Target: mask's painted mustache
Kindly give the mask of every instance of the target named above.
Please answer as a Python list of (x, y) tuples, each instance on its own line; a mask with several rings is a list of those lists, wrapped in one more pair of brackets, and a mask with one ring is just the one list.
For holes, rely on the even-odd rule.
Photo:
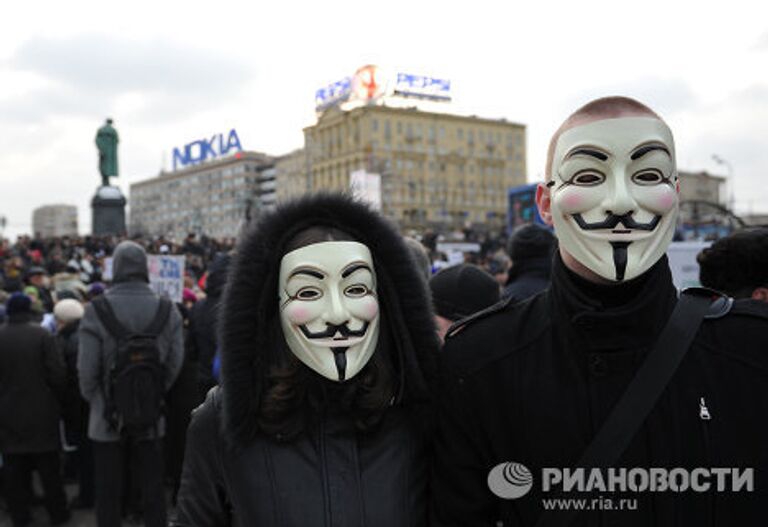
[(600, 222), (589, 223), (584, 220), (581, 214), (577, 213), (572, 215), (576, 222), (582, 230), (614, 229), (620, 222), (626, 229), (631, 229), (647, 231), (653, 231), (661, 220), (661, 215), (656, 215), (649, 223), (639, 223), (634, 220), (631, 213), (621, 215), (609, 214), (606, 219)]
[(345, 337), (361, 337), (365, 335), (369, 325), (369, 321), (365, 321), (361, 329), (357, 330), (350, 330), (346, 324), (339, 325), (327, 324), (327, 327), (324, 331), (313, 333), (304, 325), (298, 325), (299, 328), (308, 339), (312, 339), (331, 338), (338, 333)]

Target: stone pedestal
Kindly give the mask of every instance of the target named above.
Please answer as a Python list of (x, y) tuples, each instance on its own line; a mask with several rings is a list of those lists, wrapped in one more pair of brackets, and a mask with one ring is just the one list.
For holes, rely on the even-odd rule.
[(126, 230), (125, 207), (127, 201), (118, 187), (112, 186), (100, 186), (97, 190), (91, 202), (92, 212), (92, 235), (120, 235), (125, 234)]

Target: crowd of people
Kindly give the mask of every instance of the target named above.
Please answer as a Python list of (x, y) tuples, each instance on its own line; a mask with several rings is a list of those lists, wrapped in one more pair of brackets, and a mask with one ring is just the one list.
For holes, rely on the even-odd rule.
[[(93, 509), (101, 496), (102, 525), (117, 525), (114, 515), (136, 518), (148, 514), (165, 519), (157, 504), (148, 513), (138, 496), (164, 497), (163, 486), (178, 487), (188, 416), (214, 382), (212, 366), (216, 349), (212, 311), (223, 288), (227, 259), (235, 240), (216, 240), (191, 234), (179, 245), (163, 239), (125, 241), (114, 237), (34, 239), (22, 235), (14, 244), (4, 239), (0, 248), (0, 441), (4, 485), (0, 492), (4, 507), (16, 526), (29, 523), (32, 503), (44, 503), (54, 525), (68, 520), (70, 509)], [(141, 331), (154, 312), (157, 295), (147, 286), (146, 254), (184, 254), (186, 263), (183, 299), (172, 311), (173, 327), (166, 328), (174, 345), (163, 344), (163, 362), (171, 358), (174, 368), (167, 367), (168, 383), (164, 399), (163, 453), (149, 459), (143, 443), (122, 446), (117, 433), (95, 425), (104, 415), (101, 389), (110, 382), (105, 367), (115, 357), (101, 348), (106, 335), (92, 329), (100, 321), (90, 306), (105, 294), (122, 320), (135, 331)], [(65, 500), (64, 479), (74, 481), (77, 494)], [(120, 242), (134, 250), (137, 259), (120, 257)], [(111, 281), (103, 279), (106, 257), (113, 258)], [(43, 496), (34, 488), (32, 474), (36, 469), (44, 491)], [(147, 481), (155, 481), (157, 493), (151, 494), (145, 490)]]
[[(4, 506), (15, 527), (31, 524), (34, 504), (43, 504), (53, 525), (67, 524), (73, 509), (93, 509), (99, 527), (116, 527), (128, 516), (153, 527), (246, 525), (426, 525), (426, 517), (434, 526), (534, 525), (545, 512), (538, 501), (509, 501), (503, 481), (493, 479), (494, 464), (515, 460), (532, 469), (576, 464), (693, 467), (708, 463), (750, 463), (760, 471), (768, 430), (761, 422), (768, 403), (768, 370), (763, 348), (768, 312), (760, 302), (735, 303), (730, 298), (768, 301), (768, 231), (748, 229), (718, 241), (699, 255), (702, 284), (713, 290), (677, 297), (664, 251), (673, 234), (675, 216), (674, 149), (670, 130), (652, 110), (630, 99), (610, 98), (587, 105), (568, 119), (553, 138), (546, 185), (536, 199), (547, 226), (526, 225), (507, 238), (461, 234), (480, 248), (458, 260), (440, 252), (436, 233), (406, 238), (369, 207), (344, 195), (318, 194), (284, 204), (243, 233), (239, 242), (188, 235), (183, 241), (89, 237), (4, 240), (0, 246), (0, 449)], [(579, 455), (604, 435), (620, 437), (611, 408), (624, 408), (631, 380), (667, 333), (668, 322), (688, 302), (698, 305), (701, 330), (682, 345), (692, 358), (683, 363), (664, 397), (659, 391), (638, 422), (614, 457)], [(758, 473), (757, 499), (711, 497), (676, 503), (647, 494), (625, 525), (672, 525), (670, 518), (685, 518), (686, 524), (719, 524), (716, 518), (737, 517), (741, 525), (756, 525), (765, 479)], [(149, 286), (148, 254), (185, 254), (183, 301), (174, 304)], [(609, 173), (622, 174), (642, 157), (643, 168), (609, 193), (600, 188)], [(590, 522), (614, 521), (615, 513), (592, 509)], [(167, 513), (169, 495), (176, 513)], [(68, 496), (66, 480), (77, 490)]]

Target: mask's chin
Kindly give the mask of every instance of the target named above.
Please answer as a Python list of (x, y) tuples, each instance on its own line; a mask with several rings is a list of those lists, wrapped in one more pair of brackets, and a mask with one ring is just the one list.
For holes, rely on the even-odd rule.
[(622, 283), (635, 278), (646, 272), (664, 255), (674, 235), (675, 215), (670, 213), (662, 217), (653, 233), (642, 233), (612, 236), (609, 232), (595, 236), (595, 232), (586, 233), (581, 230), (573, 218), (555, 217), (555, 227), (562, 249), (575, 261), (569, 261), (568, 257), (564, 258), (574, 272), (592, 281), (604, 281), (610, 283)]
[(374, 320), (369, 325), (365, 335), (353, 345), (345, 347), (320, 346), (312, 343), (312, 340), (304, 336), (299, 329), (294, 327), (291, 333), (292, 338), (287, 339), (289, 347), (294, 355), (307, 366), (329, 380), (340, 382), (348, 381), (359, 373), (366, 365), (375, 350), (379, 329), (378, 320)]

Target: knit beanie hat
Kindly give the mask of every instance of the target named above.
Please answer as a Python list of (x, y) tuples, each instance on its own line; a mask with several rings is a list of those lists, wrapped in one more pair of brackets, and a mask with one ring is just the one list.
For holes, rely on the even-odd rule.
[(508, 253), (513, 262), (529, 259), (536, 258), (548, 258), (552, 255), (552, 251), (555, 244), (555, 238), (549, 229), (536, 224), (530, 224), (517, 229), (513, 234), (510, 240)]
[(498, 283), (486, 272), (474, 265), (468, 264), (461, 264), (441, 270), (429, 280), (435, 311), (438, 315), (453, 321), (463, 318), (492, 305), (500, 300), (500, 289)]
[(54, 308), (54, 314), (56, 319), (66, 324), (81, 319), (84, 314), (84, 309), (81, 303), (74, 299), (69, 298), (58, 301)]
[(6, 313), (8, 317), (18, 314), (29, 313), (31, 310), (31, 299), (23, 293), (19, 292), (14, 292), (6, 302)]

